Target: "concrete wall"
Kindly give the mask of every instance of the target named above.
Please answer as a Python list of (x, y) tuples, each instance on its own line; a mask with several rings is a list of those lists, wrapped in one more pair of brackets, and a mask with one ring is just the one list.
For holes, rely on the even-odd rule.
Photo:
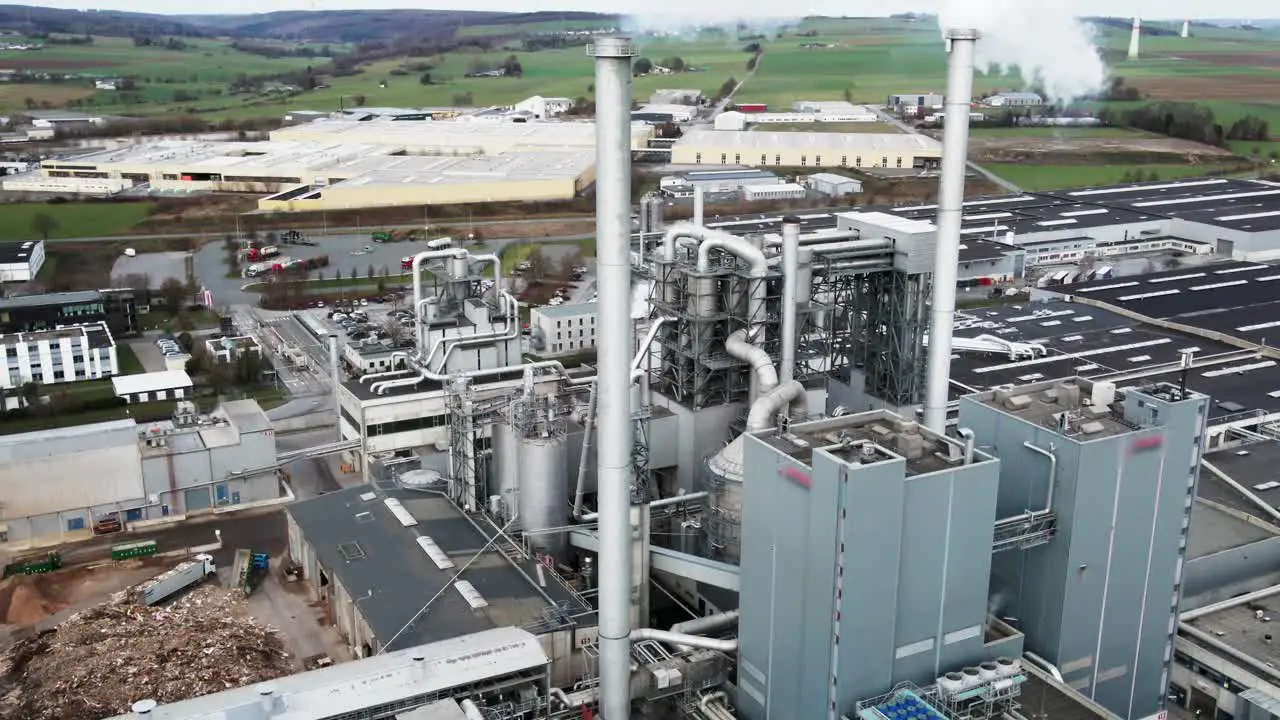
[(679, 432), (673, 447), (676, 459), (678, 487), (685, 491), (702, 490), (705, 473), (705, 461), (731, 440), (730, 425), (745, 411), (741, 404), (723, 405), (705, 408), (696, 413), (675, 401), (655, 392), (653, 396), (653, 405), (669, 409), (677, 418)]
[(938, 162), (941, 156), (941, 149), (896, 150), (875, 148), (869, 141), (864, 147), (845, 147), (842, 133), (811, 133), (815, 140), (811, 146), (804, 148), (779, 146), (775, 147), (752, 143), (735, 144), (732, 139), (741, 131), (723, 131), (695, 145), (691, 142), (677, 142), (672, 151), (672, 163), (682, 165), (739, 165), (755, 167), (865, 167), (912, 168), (917, 159)]
[(1280, 535), (1213, 554), (1186, 561), (1182, 587), (1183, 599), (1182, 606), (1184, 610), (1202, 606), (1225, 600), (1240, 593), (1249, 592), (1280, 583)]

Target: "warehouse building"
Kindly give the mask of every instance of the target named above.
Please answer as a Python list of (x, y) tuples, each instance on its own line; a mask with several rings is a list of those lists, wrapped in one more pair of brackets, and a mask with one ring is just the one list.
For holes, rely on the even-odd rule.
[[(44, 386), (110, 377), (120, 373), (115, 341), (104, 322), (62, 327), (57, 329), (6, 334), (0, 334), (0, 388), (15, 389), (31, 382)], [(19, 398), (6, 398), (6, 406), (16, 408)]]
[(180, 400), (190, 396), (193, 390), (193, 382), (185, 370), (167, 370), (154, 372), (112, 377), (112, 383), (116, 396), (131, 404), (171, 400)]
[(34, 280), (43, 266), (45, 258), (44, 241), (38, 241), (8, 242), (0, 243), (0, 283), (23, 282)]
[(831, 173), (816, 173), (806, 177), (804, 183), (809, 190), (831, 197), (844, 197), (862, 192), (862, 184), (859, 180)]
[(1039, 106), (1045, 104), (1043, 97), (1036, 93), (1030, 92), (1010, 92), (1008, 93), (997, 93), (984, 99), (983, 103), (991, 107), (1026, 107)]
[[(301, 566), (310, 592), (327, 606), (328, 612), (355, 657), (363, 657), (509, 626), (525, 627), (540, 635), (549, 656), (567, 675), (554, 681), (565, 683), (576, 648), (596, 637), (592, 607), (557, 575), (554, 569), (491, 542), (498, 529), (478, 524), (445, 497), (397, 489), (387, 490), (364, 484), (286, 506), (290, 557)], [(419, 614), (427, 600), (433, 600), (429, 614)], [(541, 585), (531, 578), (543, 577)]]
[(793, 183), (781, 183), (779, 184), (755, 185), (747, 185), (742, 188), (743, 200), (748, 202), (799, 199), (807, 198), (807, 191), (804, 186)]
[(707, 193), (738, 193), (744, 187), (750, 185), (759, 185), (782, 184), (784, 180), (770, 171), (743, 168), (738, 169), (693, 171), (662, 177), (659, 182), (659, 189), (667, 194), (675, 188), (686, 189), (700, 188)]
[(800, 132), (754, 132), (693, 130), (686, 133), (673, 146), (672, 163), (691, 165), (730, 165), (798, 167), (891, 168), (927, 170), (938, 166), (941, 159), (941, 144), (921, 135)]
[(5, 501), (3, 529), (10, 543), (81, 539), (90, 535), (93, 524), (105, 517), (117, 517), (125, 523), (188, 514), (217, 507), (272, 500), (282, 495), (276, 472), (276, 446), (272, 425), (255, 401), (243, 400), (225, 403), (209, 415), (198, 414), (191, 403), (179, 402), (172, 420), (139, 425), (134, 420), (122, 420), (4, 436), (0, 437), (0, 495)]
[(633, 112), (642, 115), (652, 116), (661, 115), (670, 117), (670, 122), (683, 123), (689, 122), (695, 118), (699, 109), (696, 105), (648, 103), (642, 106)]
[[(269, 138), (273, 142), (374, 145), (392, 145), (410, 154), (432, 155), (495, 155), (520, 152), (569, 149), (595, 150), (595, 124), (589, 121), (516, 123), (367, 121), (323, 119), (311, 123), (272, 131)], [(632, 149), (644, 149), (653, 130), (645, 125), (632, 125)]]
[(596, 350), (598, 302), (570, 303), (555, 306), (534, 307), (530, 312), (531, 342), (534, 348), (542, 356), (572, 355)]
[(909, 108), (930, 108), (941, 106), (944, 102), (944, 96), (940, 93), (930, 92), (926, 93), (910, 93), (889, 95), (886, 104), (890, 107), (902, 109)]

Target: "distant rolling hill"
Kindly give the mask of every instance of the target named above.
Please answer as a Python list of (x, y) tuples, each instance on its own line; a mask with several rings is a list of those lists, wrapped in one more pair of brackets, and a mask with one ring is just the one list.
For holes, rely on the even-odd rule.
[(26, 33), (60, 33), (81, 35), (86, 34), (121, 36), (145, 35), (150, 36), (199, 36), (209, 34), (208, 31), (175, 17), (138, 13), (111, 11), (82, 11), (19, 5), (0, 5), (0, 29), (14, 30)]

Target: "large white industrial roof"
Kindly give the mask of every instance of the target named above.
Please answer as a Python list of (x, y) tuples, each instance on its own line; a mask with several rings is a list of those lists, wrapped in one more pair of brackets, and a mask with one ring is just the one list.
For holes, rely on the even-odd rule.
[(881, 150), (919, 152), (941, 152), (941, 144), (927, 137), (911, 134), (790, 132), (729, 131), (716, 130), (696, 130), (687, 132), (677, 142), (677, 146), (688, 146), (714, 148), (740, 148), (767, 151), (771, 149), (790, 149), (841, 150), (867, 152)]
[[(498, 676), (544, 667), (550, 661), (534, 635), (517, 627), (498, 628), (285, 677), (262, 685), (229, 690), (154, 708), (146, 717), (151, 720), (265, 720), (272, 717), (292, 720), (317, 720), (430, 695)], [(261, 691), (269, 687), (277, 701), (274, 712), (265, 709)], [(118, 716), (118, 720), (141, 717), (129, 714)]]
[[(595, 122), (560, 122), (554, 121), (515, 123), (491, 122), (470, 122), (466, 120), (413, 121), (321, 119), (309, 123), (273, 131), (270, 135), (271, 141), (295, 141), (400, 145), (410, 148), (454, 149), (461, 151), (483, 149), (489, 152), (513, 152), (557, 148), (574, 148), (595, 149)], [(643, 147), (654, 130), (644, 123), (634, 123), (632, 127), (632, 147)]]
[(113, 376), (112, 382), (116, 395), (120, 396), (192, 387), (193, 382), (189, 375), (183, 370), (168, 370), (162, 371), (120, 376)]
[(370, 158), (340, 166), (344, 175), (351, 178), (342, 183), (341, 187), (447, 183), (454, 184), (485, 182), (518, 181), (576, 178), (591, 168), (595, 161), (594, 151), (574, 149), (561, 151), (549, 151), (468, 157), (415, 156)]

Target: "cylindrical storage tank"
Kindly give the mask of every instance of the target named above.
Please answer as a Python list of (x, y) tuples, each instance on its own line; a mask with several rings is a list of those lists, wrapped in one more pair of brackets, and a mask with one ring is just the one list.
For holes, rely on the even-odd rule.
[(513, 517), (518, 506), (520, 469), (520, 461), (517, 435), (513, 427), (507, 421), (498, 421), (492, 425), (492, 447), (495, 460), (495, 472), (492, 478), (489, 493), (500, 498), (500, 516), (504, 521)]
[(967, 690), (982, 684), (981, 671), (976, 667), (966, 667), (961, 670), (963, 689)]
[(937, 684), (941, 697), (946, 698), (960, 692), (964, 689), (964, 678), (960, 673), (954, 672), (950, 672), (945, 675), (937, 679)]
[(798, 306), (805, 307), (812, 299), (812, 273), (813, 251), (802, 247), (798, 251), (798, 270), (796, 282), (796, 299)]
[(741, 526), (744, 473), (744, 461), (745, 439), (740, 435), (707, 462), (707, 488), (710, 495), (708, 509), (705, 522), (707, 542), (713, 556), (725, 562), (739, 565), (740, 559)]
[(716, 282), (715, 278), (700, 277), (691, 279), (689, 284), (690, 294), (688, 305), (688, 313), (699, 317), (708, 318), (713, 316), (717, 313)]
[(1005, 657), (1000, 657), (996, 659), (997, 671), (1001, 677), (1012, 677), (1021, 673), (1021, 659)]
[[(567, 450), (563, 436), (554, 433), (548, 437), (539, 436), (518, 438), (520, 471), (519, 524), (528, 533), (567, 525), (568, 505)], [(564, 532), (545, 534), (533, 534), (528, 537), (529, 545), (542, 552), (558, 557), (564, 553), (566, 536)]]
[(666, 303), (670, 305), (676, 305), (678, 296), (678, 284), (675, 282), (678, 277), (676, 266), (673, 262), (663, 262), (657, 264), (660, 276), (659, 285), (659, 297)]
[(999, 678), (997, 666), (994, 662), (983, 662), (978, 666), (982, 683), (988, 683), (993, 682)]
[(462, 280), (468, 278), (470, 274), (468, 260), (465, 256), (451, 258), (450, 263), (450, 269), (451, 277), (456, 280)]

